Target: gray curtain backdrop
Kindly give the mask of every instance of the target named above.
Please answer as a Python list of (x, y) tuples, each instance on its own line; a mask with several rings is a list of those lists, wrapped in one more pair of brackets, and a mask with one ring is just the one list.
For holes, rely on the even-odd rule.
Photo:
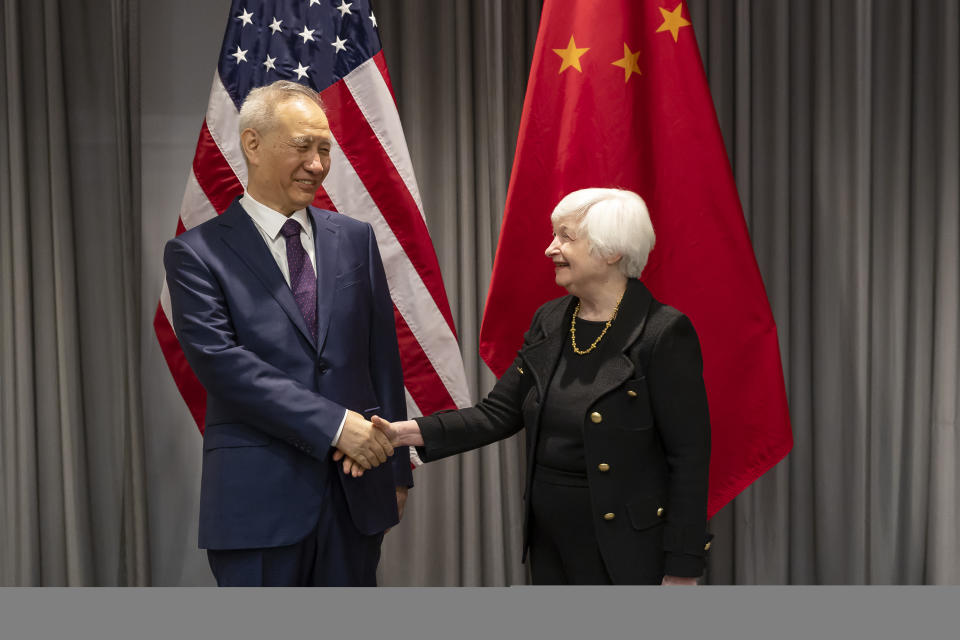
[(755, 249), (779, 330), (796, 446), (788, 458), (715, 517), (712, 581), (723, 583), (862, 584), (960, 583), (958, 440), (960, 303), (960, 100), (960, 12), (957, 1), (870, 2), (700, 1), (690, 6)]
[[(691, 0), (689, 5), (756, 252), (779, 329), (796, 445), (789, 457), (714, 517), (709, 583), (960, 584), (957, 421), (960, 357), (960, 18), (957, 1)], [(0, 583), (206, 585), (213, 581), (195, 542), (201, 442), (163, 362), (150, 327), (160, 289), (162, 245), (172, 235), (223, 32), (228, 3), (87, 3), (3, 0), (0, 102), (6, 123), (0, 134), (0, 455)], [(540, 7), (539, 1), (396, 0), (375, 6), (399, 107), (475, 396), (485, 394), (494, 380), (477, 356), (477, 338), (502, 212)], [(386, 538), (380, 576), (384, 585), (506, 585), (526, 582), (520, 551), (521, 442), (513, 439), (417, 470), (406, 517)]]
[[(472, 397), (476, 400), (491, 389), (495, 379), (478, 355), (478, 337), (501, 221), (542, 1), (492, 2), (455, 1), (379, 2), (376, 6), (386, 56), (432, 237), (451, 304)], [(403, 524), (385, 538), (380, 583), (388, 586), (485, 585), (524, 584), (528, 575), (520, 561), (522, 549), (522, 496), (524, 462), (522, 434), (465, 455), (423, 466), (416, 471)]]
[(86, 7), (64, 0), (3, 1), (0, 10), (0, 107), (3, 122), (0, 137), (0, 446), (2, 457), (0, 511), (0, 585), (146, 585), (149, 581), (148, 543), (139, 385), (140, 374), (138, 300), (139, 108), (136, 98), (137, 7), (117, 0)]

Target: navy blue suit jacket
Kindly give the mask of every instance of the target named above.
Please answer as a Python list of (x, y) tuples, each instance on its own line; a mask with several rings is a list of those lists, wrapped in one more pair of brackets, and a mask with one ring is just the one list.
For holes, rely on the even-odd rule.
[(368, 417), (375, 413), (391, 420), (405, 419), (405, 402), (392, 303), (374, 234), (370, 225), (333, 212), (307, 208), (314, 227), (318, 279), (317, 292), (318, 339), (315, 344), (283, 275), (249, 215), (236, 200), (225, 213), (167, 242), (164, 259), (173, 312), (173, 325), (189, 363), (208, 393), (200, 503), (199, 547), (211, 549), (263, 548), (292, 544), (304, 538), (316, 525), (327, 491), (343, 489), (354, 525), (365, 535), (377, 533), (399, 522), (394, 487), (412, 484), (407, 449), (400, 449), (388, 462), (355, 479), (331, 470), (332, 442), (346, 407)]

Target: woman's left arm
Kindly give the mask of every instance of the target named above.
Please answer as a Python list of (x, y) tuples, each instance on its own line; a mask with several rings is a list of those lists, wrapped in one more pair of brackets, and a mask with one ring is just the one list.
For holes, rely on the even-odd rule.
[(668, 470), (664, 537), (665, 573), (668, 578), (695, 578), (703, 573), (710, 452), (710, 422), (702, 371), (702, 357), (698, 338), (690, 320), (678, 313), (667, 324), (656, 339), (646, 373), (656, 425), (663, 444)]

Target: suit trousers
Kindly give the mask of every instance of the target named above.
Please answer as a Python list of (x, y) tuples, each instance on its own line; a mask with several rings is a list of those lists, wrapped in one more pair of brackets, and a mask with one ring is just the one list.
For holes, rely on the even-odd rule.
[(532, 525), (529, 550), (532, 582), (536, 585), (608, 585), (612, 583), (603, 561), (593, 528), (593, 517), (586, 475), (535, 465), (531, 495)]
[(316, 527), (302, 540), (292, 545), (269, 548), (229, 550), (207, 550), (208, 560), (219, 587), (260, 587), (283, 586), (289, 587), (336, 586), (376, 587), (376, 568), (380, 558), (380, 548), (384, 534), (365, 535), (358, 531), (351, 518), (340, 479), (338, 465), (330, 464), (330, 475), (327, 485), (327, 491)]

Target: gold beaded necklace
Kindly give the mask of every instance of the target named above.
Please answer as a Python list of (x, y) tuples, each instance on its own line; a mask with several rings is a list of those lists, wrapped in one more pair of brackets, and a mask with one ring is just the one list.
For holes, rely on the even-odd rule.
[(570, 330), (572, 346), (574, 353), (578, 355), (584, 355), (593, 351), (598, 345), (601, 340), (605, 335), (615, 319), (620, 305), (626, 290), (624, 290), (617, 302), (611, 317), (605, 324), (604, 328), (600, 334), (587, 349), (582, 350), (578, 348), (576, 340), (576, 320), (580, 310), (580, 303), (579, 299), (572, 318)]

